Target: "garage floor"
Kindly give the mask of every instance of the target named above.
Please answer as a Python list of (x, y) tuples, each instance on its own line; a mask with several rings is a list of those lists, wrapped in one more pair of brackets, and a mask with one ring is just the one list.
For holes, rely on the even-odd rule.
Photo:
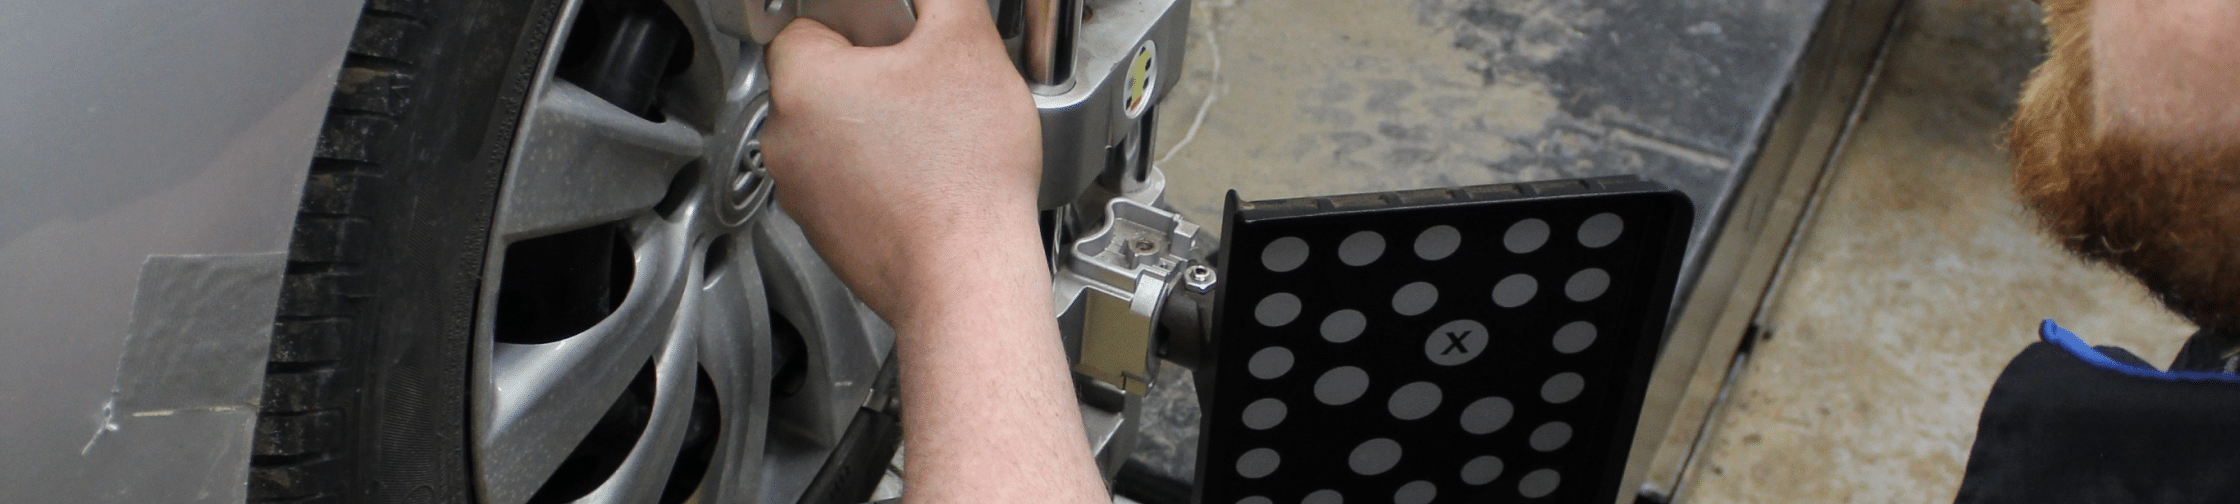
[[(1829, 174), (1834, 178), (1775, 289), (1776, 303), (1758, 340), (1676, 495), (1684, 502), (1950, 502), (1965, 463), (1981, 401), (2004, 362), (2033, 339), (2036, 321), (2053, 317), (2094, 343), (2127, 346), (2150, 361), (2167, 362), (2191, 327), (2159, 310), (2136, 286), (2106, 270), (2078, 263), (2040, 237), (2011, 195), (1998, 133), (2021, 80), (2038, 57), (2038, 10), (2027, 0), (1916, 0), (1907, 7), (1871, 99)], [(1567, 1), (1423, 0), (1380, 9), (1340, 0), (1201, 0), (1195, 3), (1187, 73), (1162, 110), (1158, 151), (1175, 207), (1217, 229), (1223, 191), (1232, 187), (1254, 199), (1566, 177), (1579, 172), (1535, 133), (1568, 116), (1544, 82), (1488, 80), (1483, 56), (1459, 44), (1453, 17), (1482, 6), (1564, 22), (1591, 22), (1596, 14)], [(1140, 460), (1187, 480), (1196, 414), (1186, 399), (1158, 409)], [(1560, 36), (1545, 45), (1521, 41), (1503, 49), (1523, 58), (1549, 58), (1568, 49)], [(1162, 395), (1188, 397), (1188, 379), (1170, 369)], [(1689, 34), (1720, 27), (1692, 24)], [(1518, 157), (1539, 160), (1516, 169)]]
[(1877, 87), (1832, 174), (1835, 178), (1776, 292), (1778, 300), (1739, 380), (1733, 384), (1707, 443), (1684, 481), (1681, 501), (1709, 503), (1786, 502), (1861, 503), (1951, 502), (1972, 444), (1977, 415), (1994, 378), (2010, 358), (2035, 339), (2036, 322), (2051, 317), (2095, 344), (2124, 346), (2157, 365), (2167, 364), (2193, 327), (2159, 309), (2134, 283), (2101, 267), (2083, 265), (2042, 237), (2012, 195), (1999, 132), (2022, 80), (2039, 57), (2037, 9), (2025, 0), (1930, 0), (1914, 2), (1905, 13)]

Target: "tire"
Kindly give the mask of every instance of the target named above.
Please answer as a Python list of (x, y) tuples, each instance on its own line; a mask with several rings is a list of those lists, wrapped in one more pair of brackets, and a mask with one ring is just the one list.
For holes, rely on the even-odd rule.
[[(831, 459), (865, 459), (892, 444), (853, 441), (846, 432), (878, 376), (893, 336), (840, 286), (781, 213), (763, 208), (770, 192), (754, 149), (758, 117), (758, 51), (716, 34), (684, 1), (563, 0), (368, 0), (344, 61), (299, 207), (253, 445), (250, 502), (676, 502), (684, 500), (794, 502)], [(556, 145), (589, 145), (588, 167), (608, 144), (662, 151), (617, 163), (585, 184), (553, 184), (541, 171)], [(613, 56), (593, 48), (647, 26), (677, 47)], [(536, 375), (523, 363), (572, 362), (564, 374)], [(603, 350), (578, 362), (555, 357), (570, 347)], [(858, 495), (869, 489), (818, 489), (813, 495)]]

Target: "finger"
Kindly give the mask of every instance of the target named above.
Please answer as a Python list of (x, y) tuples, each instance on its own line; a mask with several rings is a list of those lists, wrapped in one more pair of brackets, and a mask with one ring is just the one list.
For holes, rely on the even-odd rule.
[(790, 73), (787, 69), (803, 63), (830, 59), (832, 55), (854, 47), (846, 37), (823, 24), (810, 18), (800, 17), (790, 22), (773, 38), (767, 52), (769, 69), (773, 76), (782, 76)]

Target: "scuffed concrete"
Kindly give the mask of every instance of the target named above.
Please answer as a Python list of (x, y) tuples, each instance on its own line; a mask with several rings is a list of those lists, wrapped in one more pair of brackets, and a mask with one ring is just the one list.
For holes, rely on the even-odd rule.
[(1162, 361), (1162, 367), (1153, 379), (1154, 387), (1144, 402), (1138, 446), (1131, 458), (1175, 481), (1187, 482), (1195, 480), (1193, 474), (1199, 446), (1197, 432), (1202, 413), (1197, 404), (1197, 390), (1190, 370)]
[[(1640, 175), (1686, 192), (1697, 203), (1697, 222), (1688, 262), (1700, 264), (1704, 242), (1750, 161), (1824, 4), (1824, 0), (1410, 0), (1386, 2), (1319, 0), (1194, 0), (1185, 73), (1161, 106), (1154, 158), (1169, 177), (1168, 202), (1218, 234), (1224, 193), (1233, 188), (1248, 200), (1624, 174)], [(1187, 482), (1194, 456), (1197, 414), (1187, 372), (1170, 372), (1157, 380), (1162, 389), (1146, 402), (1146, 438), (1136, 458)]]
[(1162, 107), (1156, 153), (1170, 180), (1169, 202), (1217, 230), (1223, 192), (1234, 187), (1249, 199), (1259, 199), (1623, 174), (1642, 175), (1685, 191), (1698, 203), (1698, 222), (1709, 222), (1741, 179), (1736, 170), (1751, 156), (1823, 3), (1716, 0), (1649, 2), (1610, 0), (1423, 0), (1383, 3), (1321, 1), (1205, 0), (1194, 3), (1186, 73)]
[[(1161, 165), (1174, 182), (1168, 199), (1190, 215), (1209, 220), (1220, 216), (1222, 192), (1235, 187), (1253, 199), (1489, 183), (1499, 180), (1489, 166), (1508, 159), (1522, 148), (1514, 138), (1537, 132), (1556, 114), (1557, 102), (1542, 83), (1518, 79), (1488, 81), (1478, 70), (1484, 59), (1454, 46), (1455, 26), (1425, 26), (1412, 8), (1373, 8), (1341, 2), (1199, 2), (1193, 15), (1193, 44), (1187, 57), (1192, 69), (1166, 103), (1160, 123), (1163, 156), (1188, 128), (1207, 89), (1218, 86), (1219, 96), (1192, 142)], [(1222, 75), (1212, 74), (1210, 44), (1200, 43), (1209, 37), (1225, 49)]]
[(2093, 343), (2125, 346), (2157, 365), (2167, 363), (2193, 328), (2158, 308), (2136, 284), (2102, 267), (2082, 265), (2041, 236), (2008, 187), (2009, 170), (1998, 136), (2021, 80), (2038, 57), (2037, 9), (2026, 0), (1929, 0), (1911, 5), (1876, 94), (1832, 175), (1836, 177), (1782, 284), (1765, 332), (1683, 483), (1682, 503), (1891, 503), (1952, 501), (1973, 440), (1977, 416), (1990, 384), (2008, 360), (2034, 339), (2037, 321), (2052, 317)]

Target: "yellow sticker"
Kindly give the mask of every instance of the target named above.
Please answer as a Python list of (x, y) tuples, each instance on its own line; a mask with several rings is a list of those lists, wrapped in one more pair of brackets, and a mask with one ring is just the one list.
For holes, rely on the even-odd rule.
[(1156, 55), (1152, 42), (1146, 41), (1138, 49), (1129, 69), (1127, 84), (1126, 114), (1132, 118), (1140, 114), (1147, 107), (1156, 79), (1155, 69)]

